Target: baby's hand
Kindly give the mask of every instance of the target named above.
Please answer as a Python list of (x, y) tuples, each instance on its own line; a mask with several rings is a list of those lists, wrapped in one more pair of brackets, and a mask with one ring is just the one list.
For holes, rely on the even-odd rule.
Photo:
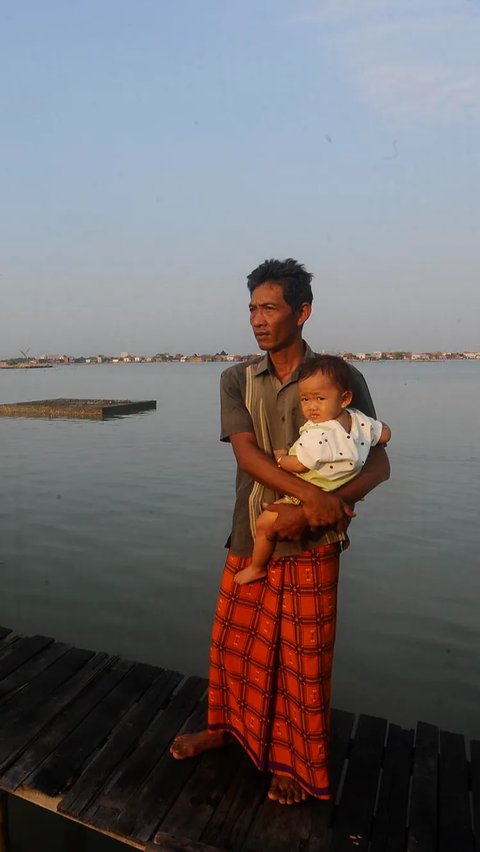
[(288, 451), (285, 449), (276, 449), (278, 450), (274, 450), (274, 456), (276, 461), (279, 462), (281, 458), (282, 458), (288, 455)]

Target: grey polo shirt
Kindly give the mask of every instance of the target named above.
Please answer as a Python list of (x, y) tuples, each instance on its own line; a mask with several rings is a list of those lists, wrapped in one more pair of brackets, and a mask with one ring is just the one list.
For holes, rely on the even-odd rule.
[[(248, 432), (256, 434), (259, 445), (262, 446), (256, 425), (247, 406), (247, 369), (250, 368), (249, 381), (253, 385), (256, 401), (260, 399), (264, 417), (263, 448), (273, 458), (273, 450), (279, 448), (290, 448), (297, 439), (300, 427), (305, 421), (301, 409), (297, 390), (298, 368), (283, 385), (275, 375), (273, 367), (268, 354), (255, 361), (244, 362), (234, 365), (223, 372), (221, 378), (221, 441), (229, 441), (231, 436), (237, 433)], [(237, 467), (236, 486), (236, 497), (231, 534), (227, 544), (235, 555), (248, 556), (252, 553), (253, 541), (251, 525), (251, 490), (260, 488), (249, 475)], [(277, 542), (275, 556), (293, 555), (303, 550), (346, 539), (346, 535), (333, 530), (322, 530), (314, 534), (309, 532), (301, 542)], [(371, 417), (376, 418), (374, 405), (364, 378), (356, 368), (349, 364), (353, 377), (353, 406)], [(258, 503), (259, 507), (262, 501), (271, 502), (283, 496), (262, 486)], [(304, 360), (313, 357), (317, 354), (306, 344)]]

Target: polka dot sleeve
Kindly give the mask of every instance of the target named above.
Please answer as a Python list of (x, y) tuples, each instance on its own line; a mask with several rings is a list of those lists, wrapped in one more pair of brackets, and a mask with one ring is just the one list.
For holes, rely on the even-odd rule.
[(306, 429), (301, 435), (295, 445), (295, 454), (301, 463), (310, 470), (318, 469), (324, 463), (332, 460), (332, 452), (333, 448), (328, 433), (317, 429), (310, 430)]

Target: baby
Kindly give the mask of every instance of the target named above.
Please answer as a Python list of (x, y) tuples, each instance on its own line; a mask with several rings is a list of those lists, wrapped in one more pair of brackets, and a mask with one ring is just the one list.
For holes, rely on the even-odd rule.
[[(298, 439), (288, 451), (284, 449), (275, 450), (274, 454), (279, 468), (297, 475), (324, 490), (335, 490), (358, 475), (369, 454), (370, 448), (378, 443), (385, 444), (390, 440), (391, 430), (386, 424), (368, 417), (358, 410), (347, 408), (352, 400), (352, 375), (349, 366), (342, 358), (329, 355), (321, 355), (303, 362), (299, 372), (298, 385), (302, 411), (307, 421), (300, 429)], [(235, 582), (239, 584), (249, 583), (266, 576), (268, 563), (274, 553), (276, 538), (273, 530), (278, 514), (267, 510), (258, 515), (256, 526), (256, 532), (251, 565), (235, 574)], [(276, 503), (301, 503), (296, 497), (285, 496)]]

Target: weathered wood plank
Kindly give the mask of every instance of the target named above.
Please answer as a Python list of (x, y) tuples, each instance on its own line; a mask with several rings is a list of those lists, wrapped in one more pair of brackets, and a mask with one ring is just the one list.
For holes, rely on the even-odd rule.
[(4, 769), (15, 760), (19, 753), (50, 719), (57, 715), (75, 694), (74, 674), (84, 666), (93, 655), (93, 652), (72, 648), (64, 654), (19, 693), (8, 698), (2, 705), (0, 735), (0, 769)]
[[(204, 723), (206, 682), (193, 677), (173, 694), (181, 675), (65, 646), (46, 637), (21, 637), (0, 627), (0, 771), (0, 786), (34, 798), (45, 807), (51, 807), (58, 793), (73, 783), (57, 810), (95, 828), (153, 852), (217, 852), (221, 849), (236, 852), (343, 852), (369, 848), (369, 852), (404, 852), (406, 841), (408, 852), (480, 852), (480, 742), (471, 743), (471, 806), (467, 763), (463, 736), (441, 732), (432, 726), (419, 723), (413, 750), (412, 733), (391, 725), (384, 748), (386, 721), (361, 716), (354, 740), (350, 740), (353, 715), (332, 712), (331, 777), (334, 800), (326, 803), (311, 798), (299, 806), (285, 809), (265, 798), (270, 776), (260, 773), (238, 744), (205, 754), (193, 760), (175, 761), (168, 752), (168, 745), (183, 724), (193, 730)], [(406, 832), (407, 794), (413, 761), (410, 825)], [(336, 811), (333, 804), (347, 756), (348, 768)], [(380, 768), (382, 772), (375, 818), (373, 814)]]
[(362, 715), (359, 719), (351, 752), (344, 784), (333, 827), (332, 848), (336, 852), (345, 852), (354, 846), (361, 851), (368, 848), (379, 776), (383, 757), (385, 735), (387, 723), (384, 719)]
[[(140, 797), (144, 803), (143, 785), (152, 778), (154, 770), (158, 774), (165, 766), (165, 760), (172, 772), (167, 774), (165, 781), (167, 787), (166, 796), (168, 806), (164, 803), (159, 792), (158, 799), (158, 817), (154, 829), (163, 817), (167, 808), (181, 789), (186, 766), (189, 774), (194, 768), (193, 761), (176, 761), (169, 755), (164, 753), (173, 738), (186, 719), (191, 715), (206, 687), (205, 681), (198, 678), (189, 678), (182, 686), (165, 708), (155, 717), (142, 736), (134, 752), (129, 755), (123, 764), (107, 784), (100, 797), (83, 813), (83, 818), (100, 827), (115, 826), (115, 830), (126, 836), (128, 830), (116, 825), (116, 820), (122, 818), (129, 831), (136, 818), (140, 805)], [(148, 840), (153, 832), (153, 828), (145, 838), (144, 843)], [(180, 774), (182, 780), (179, 787), (178, 778)]]
[[(133, 758), (126, 766), (120, 778), (109, 793), (121, 810), (114, 824), (116, 830), (124, 836), (147, 842), (153, 834), (195, 767), (196, 759), (179, 761), (174, 759), (168, 752), (168, 746), (182, 724), (193, 712), (206, 688), (206, 681), (198, 678), (189, 678), (167, 707), (150, 728)], [(141, 774), (146, 779), (139, 790), (137, 786)], [(151, 773), (146, 777), (145, 769)], [(132, 776), (136, 781), (132, 785)]]
[(10, 654), (12, 646), (21, 639), (26, 637), (21, 637), (10, 631), (0, 642), (0, 661)]
[(437, 844), (437, 817), (438, 767), (438, 744), (439, 732), (437, 727), (419, 721), (417, 726), (415, 742), (413, 774), (410, 803), (410, 821), (407, 844), (407, 852), (436, 852)]
[(78, 819), (100, 794), (102, 789), (109, 780), (112, 774), (129, 756), (151, 721), (162, 708), (182, 678), (177, 672), (159, 670), (159, 676), (142, 697), (120, 721), (115, 727), (104, 745), (65, 796), (58, 807), (58, 811)]
[(480, 852), (480, 741), (472, 741), (470, 745), (471, 755), (471, 776), (472, 794), (473, 816), (473, 820), (475, 836), (475, 852)]
[(116, 679), (113, 685), (104, 691), (104, 695), (56, 750), (24, 782), (23, 786), (36, 788), (51, 795), (57, 795), (76, 780), (82, 768), (108, 735), (118, 721), (143, 694), (151, 683), (154, 673), (151, 666), (140, 664), (133, 664), (121, 659), (105, 675), (106, 680), (110, 674)]
[(52, 721), (47, 723), (35, 739), (19, 757), (6, 771), (3, 776), (3, 781), (10, 790), (14, 790), (21, 784), (29, 785), (26, 780), (59, 745), (63, 741), (107, 691), (111, 689), (116, 680), (112, 680), (112, 672), (108, 670), (116, 661), (103, 652), (94, 655), (80, 671), (75, 675), (75, 700), (70, 702)]
[(408, 798), (413, 756), (413, 730), (404, 730), (395, 725), (390, 725), (389, 728), (377, 808), (374, 823), (373, 838), (370, 852), (401, 852), (405, 849), (407, 824)]
[(300, 852), (304, 849), (309, 837), (310, 826), (308, 802), (304, 801), (294, 806), (282, 806), (264, 796), (243, 846), (241, 852), (259, 852), (259, 850), (275, 849), (275, 852)]
[(354, 719), (353, 714), (336, 712), (332, 714), (331, 731), (331, 775), (332, 799), (321, 801), (312, 797), (294, 809), (282, 807), (266, 798), (261, 803), (243, 848), (251, 852), (256, 849), (273, 849), (285, 852), (289, 850), (304, 850), (310, 852), (319, 852), (325, 850), (328, 840), (334, 800), (338, 789), (343, 765), (349, 745)]
[(242, 749), (240, 761), (235, 775), (200, 838), (205, 843), (233, 850), (243, 849), (250, 828), (255, 818), (256, 812), (260, 804), (264, 801), (270, 781), (270, 776), (265, 773), (259, 773), (252, 761)]
[(188, 836), (195, 840), (200, 840), (201, 836), (224, 794), (228, 790), (239, 764), (241, 756), (240, 746), (230, 745), (203, 754), (196, 764), (194, 771), (184, 786), (180, 794), (166, 815), (161, 825), (162, 831), (175, 835), (185, 833), (185, 826), (188, 825)]
[(41, 636), (32, 636), (34, 637), (22, 638), (9, 645), (5, 645), (2, 649), (3, 653), (0, 662), (0, 681), (40, 651), (53, 642), (53, 639)]
[(310, 829), (309, 836), (304, 852), (325, 852), (329, 842), (329, 832), (332, 821), (334, 804), (337, 797), (343, 768), (350, 745), (350, 739), (355, 719), (354, 714), (333, 709), (331, 718), (330, 777), (332, 799), (323, 801), (310, 799), (308, 805), (310, 820)]
[(439, 814), (438, 827), (439, 835), (438, 844), (439, 852), (456, 852), (460, 849), (464, 852), (473, 852), (474, 846), (469, 800), (468, 777), (464, 738), (461, 735), (440, 731), (439, 790)]
[(344, 763), (348, 753), (351, 742), (352, 732), (356, 716), (352, 713), (333, 709), (331, 715), (331, 754), (330, 758), (331, 764), (330, 768), (332, 796), (335, 801), (337, 796)]
[(145, 848), (145, 852), (227, 852), (224, 849), (217, 846), (213, 847), (197, 841), (193, 841), (188, 838), (176, 837), (163, 832), (158, 834), (157, 841), (148, 843)]
[(37, 676), (42, 674), (44, 670), (54, 662), (68, 650), (68, 646), (59, 643), (53, 642), (48, 645), (40, 652), (28, 659), (8, 675), (0, 681), (0, 703), (5, 701), (14, 692), (27, 685)]
[[(12, 631), (8, 631), (3, 637), (0, 641), (0, 653), (3, 653), (3, 649), (10, 643), (15, 640), (21, 638), (20, 636)], [(21, 637), (24, 638), (26, 637)]]

